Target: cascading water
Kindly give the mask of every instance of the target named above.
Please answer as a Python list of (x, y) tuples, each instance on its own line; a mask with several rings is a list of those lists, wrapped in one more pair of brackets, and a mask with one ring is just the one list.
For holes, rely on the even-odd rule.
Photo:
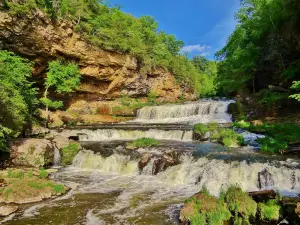
[(133, 130), (111, 129), (98, 129), (94, 130), (86, 129), (80, 130), (65, 130), (59, 135), (63, 135), (67, 137), (74, 136), (79, 136), (79, 141), (102, 141), (125, 140), (132, 140), (140, 138), (153, 138), (163, 140), (175, 140), (188, 141), (192, 141), (193, 135), (193, 130), (161, 130), (157, 129), (141, 130)]
[(55, 147), (54, 152), (54, 158), (53, 163), (54, 161), (54, 166), (60, 166), (61, 162), (61, 157), (59, 149)]
[[(9, 225), (36, 224), (64, 224), (68, 225), (79, 224), (108, 224), (133, 225), (137, 224), (156, 225), (162, 225), (179, 224), (175, 216), (184, 200), (196, 193), (204, 186), (214, 195), (218, 195), (220, 191), (233, 184), (238, 184), (245, 191), (253, 191), (267, 189), (279, 190), (283, 195), (297, 195), (300, 191), (300, 163), (296, 160), (277, 158), (270, 156), (261, 156), (257, 153), (241, 149), (233, 149), (229, 151), (225, 148), (216, 144), (201, 144), (191, 142), (193, 134), (190, 124), (215, 122), (220, 123), (231, 122), (231, 116), (226, 112), (231, 101), (200, 101), (194, 103), (148, 107), (139, 110), (137, 119), (128, 124), (122, 124), (117, 126), (108, 125), (101, 128), (81, 129), (67, 129), (53, 133), (68, 137), (78, 137), (85, 150), (79, 152), (73, 161), (72, 166), (63, 169), (53, 175), (54, 180), (62, 182), (73, 189), (66, 196), (35, 206), (27, 206), (15, 215), (5, 219), (5, 224)], [(151, 149), (128, 150), (123, 146), (125, 141), (143, 137), (149, 137), (163, 140), (159, 146)], [(254, 136), (246, 132), (242, 132), (248, 143), (254, 142), (260, 136)], [(55, 150), (55, 164), (59, 165), (60, 157), (59, 151)]]
[(227, 113), (228, 105), (234, 101), (222, 101), (202, 100), (202, 101), (184, 104), (178, 105), (170, 105), (154, 106), (145, 107), (139, 110), (138, 109), (137, 118), (134, 122), (147, 123), (188, 123), (192, 124), (199, 123), (208, 123), (212, 122), (221, 123), (227, 123), (231, 122), (231, 116)]

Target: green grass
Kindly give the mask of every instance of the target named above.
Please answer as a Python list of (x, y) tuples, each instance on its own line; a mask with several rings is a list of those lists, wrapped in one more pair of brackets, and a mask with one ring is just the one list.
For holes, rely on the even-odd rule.
[(278, 221), (280, 217), (280, 211), (281, 207), (278, 203), (277, 200), (270, 200), (265, 203), (259, 203), (258, 206), (258, 210), (260, 219), (264, 221)]
[(11, 170), (8, 170), (8, 175), (7, 173), (8, 178), (20, 178), (20, 179), (24, 178), (24, 172), (20, 170), (15, 171)]
[(244, 121), (246, 120), (241, 120), (237, 122), (235, 122), (234, 121), (233, 126), (236, 127), (240, 128), (245, 129), (249, 128), (251, 125), (251, 123), (249, 122)]
[(41, 169), (40, 170), (39, 177), (42, 179), (46, 179), (48, 176), (48, 172), (43, 168)]
[(146, 147), (153, 147), (158, 145), (161, 143), (157, 140), (152, 138), (141, 138), (139, 139), (138, 139), (128, 144), (129, 147), (143, 148)]
[(72, 164), (72, 162), (76, 155), (78, 154), (79, 150), (79, 144), (75, 143), (70, 143), (69, 145), (61, 150), (62, 152), (62, 165), (64, 165), (64, 166)]
[(60, 194), (65, 193), (65, 189), (64, 185), (60, 184), (55, 184), (53, 185), (52, 186), (52, 191), (56, 194)]

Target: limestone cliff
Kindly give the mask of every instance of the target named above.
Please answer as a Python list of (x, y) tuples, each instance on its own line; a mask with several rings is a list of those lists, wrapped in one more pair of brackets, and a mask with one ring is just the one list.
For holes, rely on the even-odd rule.
[(38, 81), (40, 77), (45, 76), (48, 61), (58, 59), (65, 59), (72, 60), (79, 65), (82, 75), (82, 80), (80, 89), (72, 95), (72, 103), (84, 99), (90, 101), (95, 101), (118, 98), (122, 95), (128, 95), (134, 97), (145, 97), (152, 91), (164, 101), (175, 101), (178, 97), (182, 96), (189, 100), (194, 99), (195, 95), (193, 90), (183, 85), (177, 85), (173, 74), (167, 71), (163, 68), (154, 68), (150, 74), (142, 75), (138, 61), (135, 57), (117, 52), (107, 51), (92, 45), (78, 34), (74, 30), (75, 25), (68, 21), (53, 21), (41, 11), (37, 10), (32, 14), (24, 16), (12, 16), (0, 6), (0, 49), (10, 50), (35, 62), (35, 68), (34, 75)]

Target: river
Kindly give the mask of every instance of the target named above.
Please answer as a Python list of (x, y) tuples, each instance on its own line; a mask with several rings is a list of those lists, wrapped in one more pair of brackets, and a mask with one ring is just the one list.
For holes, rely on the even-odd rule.
[[(54, 131), (66, 136), (78, 136), (81, 143), (85, 150), (78, 153), (71, 166), (61, 169), (53, 175), (53, 179), (73, 188), (68, 194), (59, 198), (35, 204), (23, 205), (18, 212), (3, 220), (3, 224), (17, 225), (21, 224), (52, 225), (63, 224), (69, 225), (77, 224), (96, 225), (108, 224), (165, 225), (178, 224), (178, 212), (185, 199), (191, 196), (205, 186), (211, 193), (217, 196), (221, 190), (232, 184), (239, 184), (244, 191), (253, 191), (272, 188), (279, 191), (284, 195), (297, 195), (300, 191), (300, 179), (299, 160), (278, 156), (263, 155), (256, 152), (250, 146), (241, 148), (229, 149), (217, 144), (194, 142), (190, 124), (214, 122), (225, 124), (231, 121), (231, 116), (226, 112), (230, 101), (202, 101), (187, 104), (146, 107), (139, 111), (135, 120), (125, 124), (88, 128), (90, 127)], [(142, 137), (151, 137), (162, 140), (159, 146), (148, 149), (129, 150), (125, 148), (127, 141)], [(56, 153), (56, 162), (60, 161)]]

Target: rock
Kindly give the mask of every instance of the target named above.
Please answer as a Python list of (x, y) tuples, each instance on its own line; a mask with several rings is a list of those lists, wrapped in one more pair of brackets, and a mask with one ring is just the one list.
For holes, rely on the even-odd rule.
[(251, 125), (255, 126), (259, 126), (263, 125), (263, 121), (259, 120), (253, 120), (255, 121), (251, 121)]
[[(72, 59), (80, 65), (81, 73), (83, 77), (80, 88), (68, 98), (64, 99), (65, 103), (75, 100), (87, 99), (88, 101), (95, 100), (102, 98), (111, 99), (115, 99), (123, 95), (128, 95), (134, 97), (146, 97), (151, 92), (156, 93), (159, 97), (165, 101), (176, 101), (179, 96), (183, 96), (188, 100), (196, 99), (196, 95), (193, 90), (184, 85), (180, 86), (176, 81), (173, 74), (161, 67), (154, 68), (147, 75), (142, 75), (140, 63), (136, 58), (130, 55), (112, 51), (106, 51), (96, 46), (85, 40), (80, 34), (75, 31), (74, 24), (67, 22), (53, 21), (45, 14), (41, 10), (37, 9), (23, 16), (11, 16), (7, 11), (1, 8), (0, 21), (0, 43), (2, 43), (4, 49), (13, 51), (36, 62), (35, 75), (37, 79), (45, 74), (45, 65), (51, 60), (58, 58)], [(53, 126), (59, 125), (61, 121), (55, 120)]]
[(57, 149), (59, 149), (59, 150), (66, 147), (70, 144), (70, 142), (69, 138), (63, 136), (57, 135), (57, 137), (56, 135), (52, 141)]
[(30, 139), (20, 139), (12, 143), (11, 150), (11, 157), (13, 165), (24, 166), (40, 167), (44, 166), (51, 165), (53, 164), (54, 156), (54, 147), (50, 140), (42, 139), (37, 139), (34, 138)]
[(298, 202), (295, 209), (295, 212), (298, 216), (300, 219), (300, 202)]
[(7, 216), (17, 211), (18, 210), (18, 206), (13, 206), (8, 205), (4, 206), (0, 206), (0, 216)]
[(41, 126), (33, 126), (30, 134), (32, 136), (42, 136), (47, 134), (51, 131), (49, 129)]
[(143, 170), (144, 167), (147, 166), (147, 165), (151, 159), (152, 155), (153, 154), (147, 153), (146, 153), (142, 155), (142, 157), (139, 162), (139, 169), (142, 170)]
[(268, 168), (267, 168), (262, 171), (258, 173), (258, 187), (261, 189), (268, 188), (272, 188), (274, 185), (274, 181), (271, 173), (270, 173)]

